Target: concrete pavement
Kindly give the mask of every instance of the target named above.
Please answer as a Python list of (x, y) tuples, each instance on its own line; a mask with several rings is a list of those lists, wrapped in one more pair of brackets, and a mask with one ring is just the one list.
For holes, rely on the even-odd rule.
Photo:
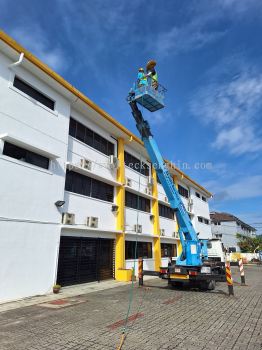
[[(136, 350), (140, 349), (149, 350), (171, 349), (196, 350), (204, 349), (235, 350), (261, 350), (262, 328), (262, 268), (257, 266), (250, 266), (245, 269), (247, 286), (235, 285), (235, 297), (227, 297), (227, 285), (223, 283), (218, 284), (216, 291), (208, 292), (202, 292), (190, 290), (176, 290), (168, 288), (165, 281), (154, 279), (146, 282), (147, 287), (141, 289), (136, 286), (134, 290), (134, 300), (132, 304), (127, 325), (127, 337), (121, 350)], [(58, 302), (57, 308), (44, 307), (38, 304), (0, 313), (0, 350), (56, 350), (117, 349), (120, 340), (128, 305), (130, 294), (130, 284), (119, 287), (101, 290), (75, 297), (70, 304), (70, 298)], [(240, 277), (237, 268), (233, 268), (233, 278), (240, 283)]]

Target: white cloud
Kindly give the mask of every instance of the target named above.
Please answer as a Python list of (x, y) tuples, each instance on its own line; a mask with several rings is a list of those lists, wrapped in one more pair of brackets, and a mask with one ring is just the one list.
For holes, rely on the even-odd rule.
[(45, 63), (53, 69), (57, 71), (64, 71), (67, 67), (68, 62), (65, 56), (62, 51), (59, 47), (52, 47), (48, 41), (45, 32), (39, 27), (33, 30), (34, 29), (27, 27), (29, 28), (16, 28), (11, 31), (11, 36), (16, 40), (23, 46), (30, 51)]
[(215, 180), (210, 181), (205, 183), (205, 186), (209, 184), (209, 188), (214, 195), (214, 201), (215, 203), (223, 201), (232, 200), (244, 200), (242, 199), (261, 197), (262, 195), (262, 175), (255, 175), (251, 176), (246, 176), (237, 180), (230, 184), (223, 186), (221, 179)]
[[(224, 71), (221, 73), (218, 67), (215, 77), (210, 77), (217, 81), (209, 84), (201, 88), (195, 95), (190, 104), (191, 112), (201, 120), (205, 124), (211, 125), (216, 133), (216, 137), (211, 146), (219, 150), (226, 149), (233, 155), (239, 155), (247, 153), (256, 153), (262, 150), (261, 131), (259, 125), (261, 121), (262, 103), (262, 75), (247, 67), (249, 65), (243, 65), (240, 69), (239, 74), (234, 76), (225, 82), (219, 84), (220, 75), (224, 76)], [(228, 67), (229, 71), (232, 68)]]
[(241, 179), (233, 184), (229, 185), (225, 189), (228, 194), (228, 198), (236, 200), (239, 199), (251, 198), (258, 197), (262, 196), (262, 175), (254, 175), (256, 176), (251, 176)]
[[(193, 50), (199, 49), (204, 46), (213, 42), (225, 35), (226, 31), (220, 30), (211, 30), (207, 28), (208, 24), (212, 22), (213, 16), (207, 15), (209, 16), (203, 15), (199, 17), (180, 27), (174, 26), (169, 30), (165, 32), (160, 33), (156, 38), (154, 46), (156, 49), (156, 54), (162, 57), (166, 56), (170, 54), (176, 54)], [(152, 46), (150, 48), (152, 51)]]
[(258, 0), (216, 0), (216, 3), (224, 9), (233, 11), (234, 14), (239, 14), (241, 15), (248, 11), (252, 9), (261, 7)]
[(258, 137), (256, 135), (254, 128), (251, 126), (245, 125), (241, 126), (234, 127), (230, 129), (222, 129), (218, 134), (212, 146), (218, 149), (221, 149), (225, 147), (230, 149), (231, 154), (238, 155), (251, 152), (258, 152), (262, 150), (262, 140)]
[(166, 113), (160, 112), (162, 111), (158, 111), (150, 114), (149, 123), (155, 125), (159, 125), (165, 123), (166, 123), (169, 118), (169, 115)]
[[(183, 8), (184, 19), (189, 19), (181, 25), (176, 23), (169, 29), (159, 33), (154, 40), (154, 46), (156, 50), (156, 54), (162, 58), (167, 56), (170, 54), (177, 54), (199, 49), (205, 46), (213, 43), (223, 37), (228, 31), (222, 28), (227, 20), (227, 28), (230, 28), (230, 23), (235, 23), (238, 21), (242, 21), (260, 14), (262, 9), (262, 3), (256, 0), (227, 0), (205, 1), (197, 1), (191, 0), (187, 5), (186, 1)], [(152, 51), (152, 42), (147, 50)]]

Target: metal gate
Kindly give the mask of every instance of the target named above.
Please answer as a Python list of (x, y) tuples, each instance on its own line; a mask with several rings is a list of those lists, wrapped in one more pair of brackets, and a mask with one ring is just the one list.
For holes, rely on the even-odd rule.
[(114, 241), (110, 239), (104, 239), (62, 236), (60, 239), (60, 245), (57, 278), (57, 283), (63, 286), (103, 280), (113, 278), (113, 245)]

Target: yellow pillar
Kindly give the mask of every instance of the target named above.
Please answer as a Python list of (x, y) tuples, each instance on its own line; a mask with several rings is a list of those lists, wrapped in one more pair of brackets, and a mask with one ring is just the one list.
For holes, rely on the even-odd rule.
[[(182, 246), (180, 240), (178, 240), (177, 243), (177, 255), (179, 256), (182, 252)], [(173, 180), (177, 189), (178, 189), (178, 178), (175, 174), (173, 177)], [(176, 220), (175, 231), (178, 232), (179, 226), (177, 221), (177, 217)]]
[(152, 173), (153, 183), (152, 194), (154, 198), (152, 201), (152, 214), (154, 215), (153, 228), (153, 233), (155, 236), (153, 239), (153, 250), (155, 266), (155, 271), (159, 271), (160, 270), (161, 262), (161, 252), (160, 231), (159, 216), (158, 199), (157, 178), (156, 172), (154, 168), (152, 166)]
[(125, 270), (125, 186), (124, 188), (125, 180), (125, 174), (124, 151), (124, 139), (119, 137), (118, 142), (118, 154), (119, 166), (117, 170), (117, 181), (122, 184), (116, 188), (116, 204), (118, 208), (116, 219), (116, 229), (122, 232), (117, 235), (116, 241), (115, 258), (115, 279), (121, 281), (127, 281), (131, 279), (132, 271), (130, 270)]

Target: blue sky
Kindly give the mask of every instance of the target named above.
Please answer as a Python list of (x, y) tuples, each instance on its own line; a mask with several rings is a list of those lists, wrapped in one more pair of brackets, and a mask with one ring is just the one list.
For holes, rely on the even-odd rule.
[(262, 51), (261, 39), (262, 27), (262, 2), (258, 0), (186, 0), (167, 0), (163, 1), (123, 0), (96, 0), (16, 1), (0, 0), (1, 9), (0, 18), (3, 29), (131, 130), (137, 133), (125, 98), (140, 66), (144, 66), (149, 58), (157, 59), (159, 80), (168, 90), (165, 109), (158, 112), (145, 114), (151, 124), (153, 132), (165, 157), (171, 160), (215, 195), (210, 203), (211, 209), (230, 212), (251, 224), (262, 223), (262, 168), (261, 164), (262, 142)]

